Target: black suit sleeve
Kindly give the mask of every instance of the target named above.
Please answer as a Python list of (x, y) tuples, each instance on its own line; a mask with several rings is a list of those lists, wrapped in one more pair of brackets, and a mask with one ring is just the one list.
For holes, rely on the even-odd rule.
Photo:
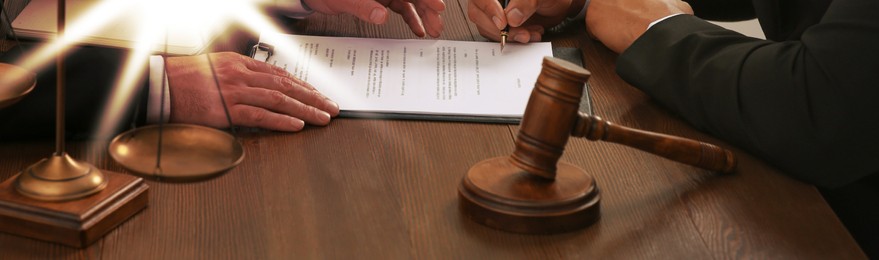
[[(70, 51), (65, 61), (66, 71), (66, 135), (68, 139), (108, 138), (136, 122), (143, 122), (143, 118), (147, 87), (146, 71), (142, 72), (140, 78), (132, 90), (126, 93), (116, 86), (129, 54), (127, 50), (92, 47), (76, 47)], [(54, 138), (55, 120), (56, 69), (53, 61), (46, 69), (37, 72), (37, 84), (34, 90), (17, 103), (0, 110), (0, 141), (10, 141)], [(14, 64), (21, 54), (16, 48), (0, 56), (0, 61)], [(115, 94), (125, 94), (120, 106), (110, 106), (109, 101)], [(119, 115), (114, 120), (103, 123), (102, 119), (106, 119), (112, 114)], [(106, 136), (94, 136), (100, 132), (102, 122), (106, 132)], [(33, 49), (26, 47), (26, 51)]]
[(776, 166), (805, 181), (825, 187), (838, 187), (879, 171), (879, 18), (879, 0), (836, 0), (830, 5), (821, 22), (805, 30), (800, 41), (775, 42), (749, 38), (688, 15), (679, 15), (658, 24), (644, 34), (618, 58), (617, 71), (622, 78), (641, 89), (696, 126), (728, 140), (761, 156)]

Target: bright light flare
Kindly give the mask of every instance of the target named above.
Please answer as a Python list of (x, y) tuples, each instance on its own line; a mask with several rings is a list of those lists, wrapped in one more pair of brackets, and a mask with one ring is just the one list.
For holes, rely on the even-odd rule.
[[(134, 45), (120, 75), (117, 75), (116, 83), (106, 104), (97, 136), (101, 137), (113, 134), (114, 127), (122, 118), (125, 106), (131, 103), (148, 64), (149, 55), (156, 52), (163, 53), (168, 46), (165, 38), (183, 35), (191, 37), (195, 35), (204, 46), (210, 42), (210, 37), (232, 22), (238, 22), (253, 32), (285, 32), (261, 10), (260, 1), (252, 0), (228, 0), (224, 1), (208, 0), (105, 0), (97, 2), (79, 14), (69, 14), (65, 35), (25, 55), (17, 62), (20, 66), (33, 71), (40, 71), (54, 60), (55, 56), (82, 42), (99, 30), (110, 28), (114, 29), (133, 30)], [(299, 43), (286, 40), (280, 42), (281, 48), (299, 47)], [(298, 60), (303, 58), (299, 52), (292, 51), (288, 56)], [(315, 75), (330, 78), (325, 71), (312, 71)], [(120, 24), (120, 20), (127, 21)]]
[[(135, 93), (147, 67), (151, 51), (157, 49), (166, 52), (168, 38), (178, 35), (197, 36), (201, 44), (207, 44), (208, 38), (219, 25), (227, 23), (233, 9), (229, 5), (219, 4), (205, 0), (153, 0), (151, 1), (134, 1), (130, 7), (140, 11), (135, 19), (138, 26), (136, 36), (134, 48), (127, 60), (122, 73), (116, 81), (111, 98), (105, 106), (105, 113), (102, 118), (97, 136), (110, 136), (115, 131), (115, 127), (121, 120), (127, 104), (131, 104)], [(175, 8), (167, 8), (171, 5)]]
[[(247, 29), (261, 33), (261, 35), (285, 33), (285, 30), (281, 29), (277, 24), (273, 23), (269, 17), (258, 9), (258, 6), (252, 4), (250, 5), (239, 5), (234, 9), (238, 11), (232, 13), (236, 21), (241, 22)], [(271, 42), (280, 43), (278, 47), (290, 50), (283, 53), (285, 56), (297, 61), (305, 60), (308, 57), (304, 57), (302, 52), (294, 51), (293, 48), (297, 48), (301, 44), (286, 37), (273, 38)], [(309, 73), (317, 77), (321, 77), (323, 81), (328, 82), (328, 85), (335, 86), (339, 86), (344, 84), (327, 71), (320, 67), (311, 67)], [(358, 99), (354, 97), (355, 93), (344, 92), (339, 95), (351, 95), (350, 100)]]
[[(239, 1), (220, 2), (205, 0), (151, 0), (149, 1), (136, 1), (131, 7), (139, 10), (136, 22), (139, 26), (136, 36), (136, 45), (128, 59), (112, 93), (111, 98), (105, 106), (105, 112), (98, 128), (97, 136), (110, 136), (114, 131), (116, 126), (121, 120), (127, 104), (131, 104), (144, 70), (148, 64), (150, 49), (158, 49), (167, 52), (167, 42), (175, 37), (196, 37), (202, 46), (208, 43), (210, 35), (224, 28), (217, 28), (229, 23), (235, 10), (246, 7), (245, 2)], [(161, 48), (150, 48), (157, 45)]]
[(74, 20), (69, 20), (65, 29), (65, 34), (62, 38), (54, 40), (34, 51), (22, 57), (16, 64), (26, 69), (33, 71), (39, 71), (45, 66), (49, 64), (60, 53), (69, 49), (71, 45), (78, 42), (95, 31), (102, 28), (107, 22), (116, 18), (121, 13), (116, 11), (127, 9), (128, 1), (115, 0), (103, 1), (93, 6), (85, 13)]
[[(242, 1), (191, 0), (152, 0), (150, 1), (144, 1), (143, 6), (149, 11), (141, 13), (144, 15), (139, 22), (146, 23), (155, 24), (168, 31), (172, 37), (180, 35), (195, 35), (200, 37), (202, 45), (208, 43), (208, 37), (223, 29), (231, 22), (236, 5), (240, 5)], [(161, 40), (165, 36), (160, 36)]]
[[(116, 123), (121, 120), (127, 104), (131, 104), (133, 97), (142, 78), (143, 72), (147, 66), (152, 47), (160, 37), (164, 38), (163, 29), (165, 27), (158, 23), (141, 22), (138, 29), (139, 31), (135, 40), (135, 45), (128, 58), (123, 68), (122, 74), (117, 78), (115, 86), (103, 110), (105, 112), (100, 122), (97, 135), (98, 137), (111, 136), (114, 132)], [(147, 8), (148, 11), (150, 5), (146, 4), (141, 1), (136, 3), (133, 7)], [(142, 19), (150, 17), (155, 12), (147, 12), (139, 18)]]

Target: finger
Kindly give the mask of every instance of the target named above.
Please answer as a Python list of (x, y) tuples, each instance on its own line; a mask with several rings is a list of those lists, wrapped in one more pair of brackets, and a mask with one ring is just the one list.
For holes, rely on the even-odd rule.
[(291, 80), (294, 85), (299, 85), (312, 90), (317, 90), (312, 85), (294, 76), (289, 72), (280, 67), (264, 62), (258, 61), (248, 57), (242, 56), (241, 64), (242, 62), (246, 68), (254, 72), (271, 74), (272, 75), (287, 78)]
[(431, 9), (419, 8), (415, 7), (418, 14), (422, 21), (422, 23), (427, 32), (431, 37), (435, 38), (439, 37), (443, 29), (443, 22), (440, 16), (439, 12)]
[(537, 31), (531, 30), (529, 30), (530, 34), (530, 37), (529, 41), (532, 42), (540, 42), (542, 37), (541, 33)]
[(478, 25), (480, 24), (476, 24), (478, 30), (482, 36), (496, 42), (500, 41), (500, 30), (495, 28), (492, 24), (488, 28)]
[(509, 41), (513, 41), (521, 43), (536, 42), (541, 41), (544, 30), (542, 26), (532, 25), (533, 26), (519, 27), (511, 28), (509, 34)]
[(232, 116), (233, 124), (248, 127), (262, 128), (271, 130), (295, 132), (303, 129), (305, 124), (304, 120), (273, 112), (268, 110), (253, 106), (239, 104), (232, 107)]
[(505, 10), (505, 14), (508, 22), (510, 26), (517, 27), (521, 26), (526, 21), (536, 12), (537, 4), (537, 0), (516, 0), (509, 3)]
[(258, 61), (246, 56), (240, 54), (227, 52), (219, 53), (212, 54), (212, 58), (217, 64), (220, 61), (230, 61), (233, 63), (241, 64), (245, 66), (249, 70), (267, 73), (279, 74), (288, 74), (285, 70), (279, 67), (263, 62)]
[(438, 13), (444, 11), (445, 7), (444, 1), (440, 0), (411, 0), (416, 7), (419, 8), (429, 9), (434, 11)]
[(249, 88), (237, 97), (237, 101), (241, 104), (253, 106), (294, 117), (301, 119), (309, 124), (318, 125), (325, 125), (329, 123), (331, 118), (330, 114), (315, 107), (307, 105), (281, 92), (262, 88)]
[(531, 32), (526, 29), (527, 28), (522, 28), (516, 27), (518, 28), (511, 28), (509, 34), (511, 37), (512, 41), (518, 42), (521, 43), (527, 43), (531, 41)]
[(366, 22), (377, 24), (382, 24), (387, 21), (388, 14), (385, 6), (374, 0), (353, 0), (351, 3), (346, 5), (341, 8), (342, 12), (348, 13), (353, 15)]
[(284, 69), (265, 62), (255, 60), (255, 59), (241, 55), (240, 55), (239, 59), (241, 64), (244, 64), (246, 68), (252, 71), (272, 74), (281, 76), (288, 75), (292, 75)]
[[(492, 16), (488, 15), (481, 9), (475, 6), (481, 1), (487, 1), (485, 0), (471, 0), (468, 9), (468, 15), (469, 19), (477, 28), (477, 29), (482, 36), (489, 39), (493, 41), (500, 41), (500, 32), (505, 26), (505, 21), (497, 20), (501, 25), (502, 27), (499, 29), (497, 25), (492, 20)], [(499, 11), (500, 7), (498, 3), (497, 8)], [(495, 2), (497, 1), (487, 0), (490, 2)]]
[(530, 32), (530, 37), (529, 41), (532, 42), (538, 42), (542, 40), (542, 35), (544, 34), (545, 30), (543, 26), (537, 25), (530, 25), (532, 26), (528, 26), (524, 27)]
[(501, 7), (499, 2), (495, 0), (470, 0), (468, 6), (468, 16), (472, 22), (476, 24), (478, 28), (483, 29), (489, 27), (488, 25), (492, 25), (497, 30), (501, 30), (507, 26), (507, 22), (506, 15)]
[(389, 4), (389, 8), (402, 16), (404, 20), (415, 34), (420, 37), (425, 37), (425, 29), (422, 25), (422, 21), (416, 11), (414, 6), (411, 3), (400, 0), (392, 0)]
[(296, 78), (288, 78), (262, 73), (256, 73), (248, 77), (246, 84), (251, 86), (280, 92), (309, 106), (315, 107), (333, 116), (338, 115), (340, 109), (338, 105), (315, 89), (306, 87), (300, 84), (305, 82), (293, 80)]

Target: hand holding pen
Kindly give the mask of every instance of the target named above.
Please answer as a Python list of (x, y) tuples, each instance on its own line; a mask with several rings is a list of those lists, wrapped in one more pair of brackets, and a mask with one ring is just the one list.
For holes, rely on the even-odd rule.
[[(500, 43), (500, 49), (501, 53), (503, 51), (507, 41), (510, 25), (509, 27), (509, 23), (508, 22), (502, 30), (501, 28), (500, 35), (501, 38)], [(499, 0), (502, 8), (506, 8), (509, 2), (509, 0)]]
[[(469, 0), (468, 5), (468, 19), (475, 24), (481, 35), (491, 40), (501, 42), (504, 46), (508, 41), (524, 43), (541, 41), (546, 28), (557, 25), (567, 17), (571, 10), (576, 10), (577, 14), (584, 6), (583, 1), (577, 0)], [(507, 32), (505, 40), (502, 32)]]

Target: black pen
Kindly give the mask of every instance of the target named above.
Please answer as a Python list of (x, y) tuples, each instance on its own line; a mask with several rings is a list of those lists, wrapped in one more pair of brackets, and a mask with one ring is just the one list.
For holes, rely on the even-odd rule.
[[(501, 39), (500, 44), (500, 48), (501, 52), (502, 52), (505, 46), (507, 40), (509, 29), (509, 20), (508, 22), (504, 29), (503, 28), (500, 32)], [(502, 7), (502, 9), (505, 9), (507, 5), (509, 0), (499, 0), (500, 3)]]

